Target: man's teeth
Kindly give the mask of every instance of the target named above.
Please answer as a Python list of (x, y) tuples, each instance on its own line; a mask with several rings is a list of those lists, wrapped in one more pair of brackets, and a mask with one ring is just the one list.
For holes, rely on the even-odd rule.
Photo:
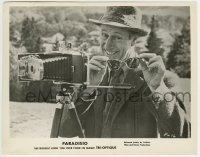
[(112, 55), (110, 54), (115, 54), (116, 52), (117, 51), (109, 52), (111, 51), (107, 51), (105, 50), (107, 54)]

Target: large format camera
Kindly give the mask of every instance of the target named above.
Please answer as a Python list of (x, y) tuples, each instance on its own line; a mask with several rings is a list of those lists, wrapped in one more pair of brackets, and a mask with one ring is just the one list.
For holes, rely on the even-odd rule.
[(30, 53), (20, 54), (18, 55), (19, 79), (20, 81), (24, 81), (51, 80), (57, 82), (62, 82), (72, 84), (81, 84), (87, 82), (87, 76), (88, 72), (86, 64), (87, 64), (88, 60), (88, 55), (85, 53), (75, 51), (71, 50), (68, 50), (63, 52), (55, 51), (54, 51), (50, 53)]
[(54, 51), (51, 53), (38, 53), (32, 54), (34, 53), (18, 54), (19, 80), (21, 81), (25, 81), (50, 80), (55, 82), (61, 84), (61, 90), (56, 96), (56, 101), (61, 104), (61, 108), (56, 108), (52, 126), (51, 133), (50, 137), (52, 138), (59, 137), (59, 133), (61, 121), (65, 106), (66, 104), (70, 115), (74, 122), (74, 125), (77, 126), (78, 130), (79, 137), (85, 137), (75, 106), (72, 98), (74, 91), (73, 87), (78, 85), (79, 89), (83, 89), (88, 83), (87, 79), (89, 74), (88, 66), (84, 65), (88, 63), (88, 56), (84, 53), (79, 52), (71, 50), (64, 51)]

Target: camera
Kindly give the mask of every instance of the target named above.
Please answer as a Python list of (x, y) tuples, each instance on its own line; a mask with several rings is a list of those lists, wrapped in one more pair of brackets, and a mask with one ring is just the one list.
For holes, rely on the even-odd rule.
[(56, 82), (62, 82), (72, 84), (82, 84), (87, 82), (88, 76), (88, 72), (86, 64), (88, 63), (88, 57), (87, 53), (70, 50), (62, 52), (58, 51), (54, 51), (50, 53), (29, 53), (19, 54), (18, 57), (18, 73), (19, 81), (33, 81), (44, 80), (42, 81), (50, 80)]

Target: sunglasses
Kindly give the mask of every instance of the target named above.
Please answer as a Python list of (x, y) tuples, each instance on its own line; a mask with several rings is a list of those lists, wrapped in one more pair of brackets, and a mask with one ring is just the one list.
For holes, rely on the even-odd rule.
[(122, 63), (126, 63), (124, 64), (130, 69), (135, 69), (139, 66), (141, 59), (142, 58), (135, 57), (134, 58), (130, 58), (124, 61), (113, 59), (115, 60), (107, 60), (107, 63), (109, 67), (112, 71), (119, 70), (121, 66)]

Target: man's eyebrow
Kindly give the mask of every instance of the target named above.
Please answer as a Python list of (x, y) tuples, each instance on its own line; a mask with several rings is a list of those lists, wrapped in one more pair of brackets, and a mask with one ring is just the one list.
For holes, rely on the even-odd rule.
[(119, 32), (113, 32), (120, 35), (123, 35)]
[(102, 29), (102, 32), (108, 32), (104, 29)]

